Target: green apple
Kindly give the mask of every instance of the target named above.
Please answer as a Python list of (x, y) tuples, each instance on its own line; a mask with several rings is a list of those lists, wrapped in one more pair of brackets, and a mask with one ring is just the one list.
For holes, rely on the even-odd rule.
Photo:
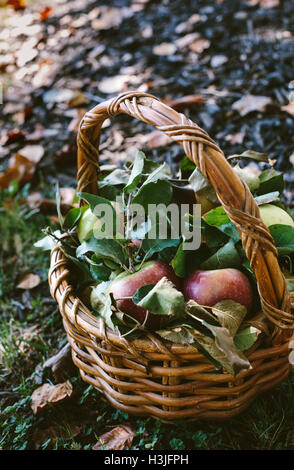
[(99, 219), (93, 214), (90, 208), (87, 208), (83, 213), (79, 221), (77, 229), (77, 235), (80, 242), (81, 243), (87, 240), (93, 236), (93, 230), (95, 223), (99, 223)]
[(264, 204), (260, 206), (259, 205), (260, 215), (262, 220), (267, 227), (277, 224), (292, 226), (294, 227), (294, 222), (292, 218), (286, 211), (279, 207), (275, 205), (271, 204)]
[(260, 182), (258, 174), (251, 168), (249, 167), (239, 168), (241, 167), (237, 164), (234, 168), (235, 173), (236, 172), (240, 179), (246, 183), (250, 190), (252, 192), (258, 189), (260, 185)]
[[(96, 230), (96, 233), (101, 231), (102, 227), (104, 223), (103, 219), (100, 219), (94, 215), (89, 206), (85, 208), (80, 219), (78, 223), (77, 232), (78, 238), (81, 243), (89, 239), (94, 236), (93, 230)], [(120, 204), (116, 201), (112, 201), (111, 204), (116, 213), (117, 218), (121, 219), (123, 217), (123, 213)], [(123, 238), (123, 233), (119, 235)], [(117, 235), (120, 233), (118, 232), (115, 234)]]

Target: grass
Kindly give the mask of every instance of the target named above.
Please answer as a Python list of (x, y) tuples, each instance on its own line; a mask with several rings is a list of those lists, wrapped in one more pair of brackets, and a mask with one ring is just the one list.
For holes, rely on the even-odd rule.
[[(131, 449), (143, 450), (183, 449), (210, 450), (277, 450), (294, 448), (294, 408), (293, 373), (279, 386), (257, 398), (248, 409), (237, 417), (224, 422), (201, 422), (191, 423), (179, 422), (175, 425), (170, 425), (148, 418), (135, 418), (113, 408), (100, 393), (81, 380), (78, 370), (70, 378), (76, 393), (68, 400), (34, 415), (31, 408), (31, 394), (43, 382), (55, 383), (50, 369), (43, 370), (41, 383), (38, 374), (38, 366), (58, 351), (67, 341), (55, 302), (50, 297), (47, 280), (47, 272), (49, 265), (48, 253), (36, 249), (32, 244), (40, 238), (40, 228), (50, 224), (50, 219), (36, 211), (30, 211), (22, 202), (30, 188), (26, 187), (19, 191), (11, 189), (0, 194), (0, 225), (1, 229), (0, 280), (0, 448), (8, 450), (37, 449), (45, 450), (49, 449), (88, 450), (99, 440), (99, 436), (118, 424), (129, 423), (137, 430)], [(38, 273), (42, 282), (32, 290), (22, 291), (16, 288), (17, 281), (26, 273)]]

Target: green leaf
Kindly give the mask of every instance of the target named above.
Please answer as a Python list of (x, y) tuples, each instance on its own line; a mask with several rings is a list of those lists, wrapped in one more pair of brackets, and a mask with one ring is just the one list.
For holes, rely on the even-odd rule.
[(150, 239), (146, 238), (142, 240), (141, 249), (146, 253), (145, 257), (145, 261), (151, 258), (154, 254), (159, 253), (166, 249), (167, 248), (172, 247), (176, 247), (178, 246), (180, 242), (180, 238), (174, 239)]
[(294, 227), (286, 225), (280, 224), (276, 224), (269, 227), (270, 232), (275, 242), (279, 255), (286, 255), (294, 253)]
[(235, 226), (230, 220), (223, 207), (219, 206), (205, 214), (204, 220), (207, 224), (215, 227), (227, 235), (235, 241), (240, 241), (240, 236)]
[(260, 330), (252, 326), (248, 326), (248, 327), (243, 328), (235, 335), (234, 340), (235, 345), (239, 351), (245, 351), (252, 347), (253, 345), (257, 340), (260, 333)]
[(196, 166), (187, 156), (183, 156), (185, 157), (182, 159), (180, 169), (181, 177), (186, 177), (190, 174), (195, 170)]
[(152, 313), (156, 315), (163, 315), (171, 317), (175, 317), (183, 314), (185, 301), (182, 292), (178, 291), (170, 281), (168, 281), (166, 277), (164, 277), (142, 298), (141, 299), (142, 291), (136, 292), (132, 300), (139, 306), (144, 308)]
[(183, 243), (181, 243), (178, 248), (176, 254), (171, 262), (171, 264), (175, 273), (178, 277), (185, 278), (186, 274), (187, 276), (186, 262), (187, 250), (186, 252), (183, 248)]
[(89, 266), (90, 272), (92, 276), (95, 281), (107, 281), (112, 273), (112, 269), (107, 266), (98, 259), (96, 254), (93, 254), (91, 258), (85, 257), (87, 262), (89, 263)]
[(76, 255), (79, 259), (83, 255), (89, 252), (94, 252), (98, 258), (106, 258), (111, 260), (116, 263), (118, 263), (123, 266), (127, 263), (128, 259), (128, 255), (125, 249), (119, 242), (114, 239), (109, 239), (105, 238), (99, 239), (93, 237), (89, 240), (84, 242), (76, 249)]
[(102, 188), (106, 186), (118, 186), (127, 184), (127, 183), (129, 179), (129, 175), (127, 171), (122, 169), (117, 168), (109, 174), (102, 179), (99, 183), (99, 187)]
[(142, 187), (149, 184), (150, 183), (155, 183), (159, 180), (166, 180), (170, 177), (171, 173), (171, 171), (169, 166), (165, 161), (163, 164), (158, 167), (151, 173), (149, 175), (142, 185)]
[(71, 229), (76, 225), (80, 218), (82, 213), (82, 208), (71, 208), (67, 213), (64, 220), (64, 228)]
[(284, 189), (284, 180), (283, 173), (279, 173), (277, 172), (272, 168), (270, 169), (265, 170), (259, 175), (260, 185), (258, 191), (257, 190), (258, 195), (260, 195), (276, 191), (278, 191), (280, 195), (281, 195)]
[(138, 304), (150, 291), (154, 288), (155, 284), (147, 284), (143, 286), (137, 289), (137, 290), (133, 296), (132, 299), (135, 304)]
[[(49, 235), (46, 236), (34, 243), (34, 246), (43, 250), (44, 251), (46, 251), (54, 249), (58, 242), (56, 239)], [(62, 233), (60, 230), (57, 230), (53, 232), (53, 235), (58, 238), (61, 237)]]
[(195, 193), (198, 194), (198, 193), (204, 196), (210, 201), (214, 203), (218, 202), (218, 199), (215, 191), (213, 187), (202, 174), (200, 170), (196, 167), (195, 169), (189, 178), (189, 183)]
[(132, 201), (133, 204), (138, 204), (142, 205), (145, 211), (148, 212), (148, 204), (158, 204), (162, 203), (167, 205), (171, 202), (173, 192), (171, 184), (167, 181), (158, 179), (157, 181), (153, 182), (153, 181), (146, 184), (144, 183), (140, 188), (134, 197)]
[(108, 289), (110, 285), (111, 281), (106, 282), (102, 282), (96, 286), (92, 288), (92, 291), (90, 296), (90, 300), (93, 310), (97, 312), (104, 320), (107, 326), (113, 330), (114, 330), (114, 325), (112, 319), (113, 311), (111, 308), (112, 304), (111, 302), (111, 298), (108, 292)]
[(132, 168), (131, 174), (128, 181), (127, 185), (125, 186), (123, 190), (128, 193), (131, 192), (136, 189), (142, 177), (142, 175), (144, 167), (145, 160), (145, 156), (143, 152), (137, 150)]
[(231, 268), (237, 268), (241, 267), (242, 263), (240, 256), (234, 244), (233, 240), (229, 240), (225, 245), (218, 249), (216, 253), (215, 253), (203, 262), (200, 266), (201, 269), (210, 270), (216, 269)]
[(95, 212), (95, 208), (96, 206), (101, 204), (105, 204), (111, 207), (114, 217), (115, 218), (116, 217), (116, 213), (113, 207), (113, 206), (109, 200), (100, 196), (87, 193), (80, 192), (78, 193), (77, 193), (80, 198), (85, 200), (89, 205), (92, 212), (97, 217), (96, 213)]

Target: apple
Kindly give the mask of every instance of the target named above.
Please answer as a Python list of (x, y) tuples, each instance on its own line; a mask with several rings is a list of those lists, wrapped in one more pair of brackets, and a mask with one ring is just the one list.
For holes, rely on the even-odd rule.
[(250, 311), (253, 299), (253, 293), (251, 285), (245, 274), (234, 268), (224, 268), (226, 269), (208, 270), (194, 270), (183, 283), (183, 291), (186, 301), (191, 299), (202, 305), (213, 306), (220, 301), (225, 300), (232, 300), (241, 304), (247, 308), (247, 314)]
[[(137, 305), (130, 299), (122, 299), (125, 297), (132, 297), (138, 289), (145, 285), (151, 284), (155, 284), (165, 276), (170, 281), (179, 289), (179, 281), (172, 268), (160, 261), (154, 260), (145, 262), (142, 267), (133, 273), (129, 273), (123, 272), (112, 282), (109, 288), (109, 293), (112, 293), (115, 300), (116, 300), (119, 310), (130, 315), (142, 324), (144, 321), (147, 313), (146, 309)], [(146, 328), (153, 329), (158, 329), (160, 326), (162, 316), (149, 313), (146, 323), (145, 322)]]
[(142, 241), (143, 240), (137, 239), (133, 239), (131, 240), (134, 245), (139, 248), (141, 247)]
[(264, 204), (259, 206), (260, 214), (262, 220), (267, 227), (268, 227), (275, 224), (281, 224), (285, 225), (292, 226), (294, 227), (294, 222), (292, 218), (286, 211), (279, 207), (275, 205), (271, 204)]
[[(100, 232), (103, 224), (100, 219), (93, 214), (89, 206), (83, 213), (78, 223), (77, 231), (77, 235), (80, 243), (86, 241), (90, 238), (94, 236), (93, 231), (97, 231)], [(119, 205), (116, 201), (111, 202), (111, 203), (118, 217), (121, 217), (121, 210)]]
[(86, 240), (93, 236), (93, 230), (96, 223), (99, 223), (99, 219), (93, 214), (90, 208), (89, 208), (84, 211), (78, 223), (77, 231), (77, 235), (80, 242), (81, 243)]
[(256, 171), (250, 167), (249, 166), (242, 168), (237, 164), (234, 168), (235, 173), (236, 172), (240, 179), (246, 183), (250, 190), (252, 192), (258, 189), (260, 185), (259, 175), (257, 171)]

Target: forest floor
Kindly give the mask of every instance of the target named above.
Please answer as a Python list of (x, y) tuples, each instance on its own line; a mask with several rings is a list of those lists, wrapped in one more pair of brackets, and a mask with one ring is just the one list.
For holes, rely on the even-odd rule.
[[(84, 113), (98, 103), (129, 89), (151, 93), (189, 117), (207, 131), (227, 156), (250, 150), (264, 153), (275, 162), (275, 169), (284, 173), (286, 183), (283, 198), (286, 205), (293, 209), (294, 155), (294, 102), (291, 98), (293, 83), (294, 38), (293, 31), (294, 3), (290, 0), (206, 0), (188, 1), (116, 0), (112, 2), (93, 0), (54, 0), (50, 2), (17, 0), (0, 3), (0, 81), (4, 101), (0, 106), (0, 397), (0, 448), (5, 449), (92, 449), (102, 435), (120, 425), (127, 425), (131, 438), (127, 447), (142, 450), (171, 449), (233, 450), (252, 449), (294, 449), (294, 407), (293, 374), (277, 387), (259, 397), (239, 416), (224, 422), (200, 422), (169, 425), (147, 418), (135, 418), (113, 408), (101, 394), (83, 382), (77, 369), (69, 362), (60, 375), (47, 361), (66, 346), (66, 336), (56, 304), (50, 296), (47, 278), (49, 263), (48, 254), (36, 249), (33, 244), (42, 237), (42, 227), (56, 226), (55, 190), (57, 181), (61, 189), (63, 208), (71, 205), (76, 185), (76, 136), (79, 122)], [(100, 164), (122, 165), (138, 148), (157, 161), (167, 161), (176, 173), (185, 152), (181, 147), (164, 139), (149, 126), (125, 116), (105, 121), (100, 146)], [(57, 384), (68, 380), (73, 393), (61, 402), (37, 411), (31, 407), (32, 393), (44, 383)]]

